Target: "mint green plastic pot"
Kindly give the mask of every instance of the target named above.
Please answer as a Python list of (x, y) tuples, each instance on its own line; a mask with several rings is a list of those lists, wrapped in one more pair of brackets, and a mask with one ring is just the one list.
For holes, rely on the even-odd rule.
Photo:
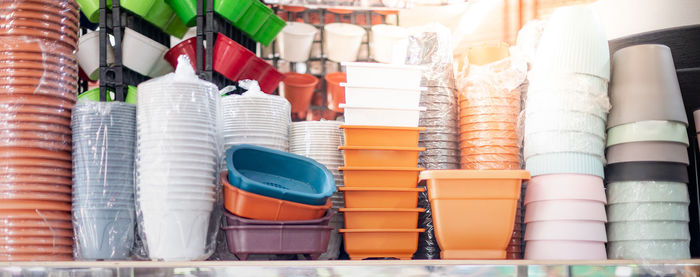
[(195, 26), (196, 22), (197, 4), (197, 0), (164, 0), (182, 20), (185, 24), (185, 25), (190, 27)]
[(253, 2), (258, 0), (214, 0), (214, 11), (221, 15), (224, 18), (233, 23), (239, 20), (253, 4)]
[(237, 20), (234, 24), (237, 28), (241, 30), (251, 36), (255, 35), (261, 28), (265, 22), (272, 14), (272, 10), (259, 1), (253, 0), (251, 5), (242, 17)]
[[(99, 102), (100, 100), (100, 88), (96, 88), (92, 89), (82, 93), (78, 96), (78, 100), (81, 101), (92, 101)], [(110, 90), (108, 88), (106, 96), (106, 102), (108, 102), (112, 101), (111, 96)]]
[(173, 15), (173, 11), (168, 4), (166, 4), (164, 0), (156, 0), (154, 4), (146, 16), (145, 19), (149, 22), (161, 29), (165, 28), (171, 19)]
[[(76, 0), (82, 12), (90, 22), (97, 23), (99, 22), (99, 0)], [(107, 0), (106, 6), (111, 9), (112, 2), (111, 0)]]
[(168, 34), (174, 36), (178, 38), (182, 38), (187, 32), (189, 28), (185, 24), (177, 15), (173, 13), (171, 20), (163, 30)]
[(146, 19), (146, 17), (150, 10), (153, 6), (157, 0), (121, 0), (120, 5), (124, 8)]
[(268, 18), (263, 24), (256, 34), (252, 36), (252, 39), (266, 46), (270, 44), (281, 30), (286, 26), (286, 22), (279, 17), (273, 14), (271, 14)]

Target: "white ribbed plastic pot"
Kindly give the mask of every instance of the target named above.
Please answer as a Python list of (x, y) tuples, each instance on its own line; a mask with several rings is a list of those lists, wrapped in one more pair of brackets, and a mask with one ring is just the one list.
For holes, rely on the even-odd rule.
[(164, 52), (168, 50), (167, 47), (129, 28), (125, 28), (123, 42), (123, 65), (147, 77), (151, 71), (162, 57)]
[(405, 28), (397, 26), (381, 24), (372, 26), (371, 31), (371, 39), (372, 43), (371, 45), (372, 55), (375, 60), (382, 63), (398, 63), (402, 64), (405, 60), (407, 48), (407, 41), (409, 34)]
[(331, 23), (324, 26), (325, 45), (325, 49), (329, 59), (338, 62), (352, 62), (357, 60), (358, 53), (364, 36), (366, 32), (363, 28), (356, 25), (344, 23)]
[[(78, 50), (76, 55), (80, 66), (92, 81), (99, 79), (99, 32), (95, 31), (92, 31), (80, 37), (78, 44)], [(111, 44), (107, 43), (107, 63), (110, 64), (114, 62), (114, 50)]]
[(281, 59), (293, 62), (304, 62), (308, 60), (315, 35), (318, 30), (313, 26), (309, 24), (296, 22), (288, 22), (286, 26), (282, 30), (280, 34), (277, 38), (280, 45), (279, 50)]

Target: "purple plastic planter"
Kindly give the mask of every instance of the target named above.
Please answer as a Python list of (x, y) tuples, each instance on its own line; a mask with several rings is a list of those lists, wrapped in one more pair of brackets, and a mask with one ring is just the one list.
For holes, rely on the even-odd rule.
[(221, 227), (225, 231), (229, 251), (235, 255), (241, 260), (246, 260), (250, 254), (302, 254), (308, 259), (316, 259), (327, 250), (330, 232), (334, 228), (327, 225), (334, 212), (330, 211), (324, 217), (316, 220), (294, 221), (266, 221), (254, 220), (238, 217), (226, 211), (227, 227)]

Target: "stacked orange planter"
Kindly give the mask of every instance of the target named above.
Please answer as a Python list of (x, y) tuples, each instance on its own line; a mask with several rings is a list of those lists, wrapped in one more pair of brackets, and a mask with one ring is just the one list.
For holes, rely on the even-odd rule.
[(419, 172), (423, 169), (417, 168), (418, 154), (425, 149), (417, 146), (421, 127), (400, 127), (344, 125), (340, 127), (345, 131), (346, 145), (339, 148), (345, 152), (345, 167), (340, 168), (344, 173), (345, 187), (338, 188), (345, 193), (345, 208), (339, 210), (344, 213), (346, 229), (339, 230), (344, 233), (346, 251), (352, 260), (359, 260), (367, 258), (387, 258), (410, 259), (417, 250), (418, 234), (425, 230), (417, 228), (418, 215), (425, 210), (417, 208), (418, 193), (425, 190), (417, 187)]
[(519, 246), (509, 246), (515, 231), (520, 231), (514, 225), (517, 214), (518, 199), (520, 198), (522, 181), (529, 179), (529, 172), (522, 170), (429, 170), (420, 173), (420, 179), (427, 181), (428, 197), (431, 205), (436, 238), (441, 251), (441, 259), (506, 259), (508, 252), (515, 252)]

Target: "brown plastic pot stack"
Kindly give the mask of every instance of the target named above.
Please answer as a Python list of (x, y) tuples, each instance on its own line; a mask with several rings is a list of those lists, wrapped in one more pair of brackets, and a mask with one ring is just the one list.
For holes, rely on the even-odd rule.
[(76, 49), (78, 33), (78, 6), (73, 0), (46, 1), (33, 0), (1, 1), (0, 8), (6, 12), (0, 22), (0, 123), (0, 173), (3, 177), (0, 187), (0, 261), (48, 261), (71, 260), (73, 256), (73, 230), (71, 218), (71, 195), (72, 175), (71, 152), (72, 148), (71, 127), (71, 109), (74, 104), (78, 77), (78, 67), (74, 53)]

